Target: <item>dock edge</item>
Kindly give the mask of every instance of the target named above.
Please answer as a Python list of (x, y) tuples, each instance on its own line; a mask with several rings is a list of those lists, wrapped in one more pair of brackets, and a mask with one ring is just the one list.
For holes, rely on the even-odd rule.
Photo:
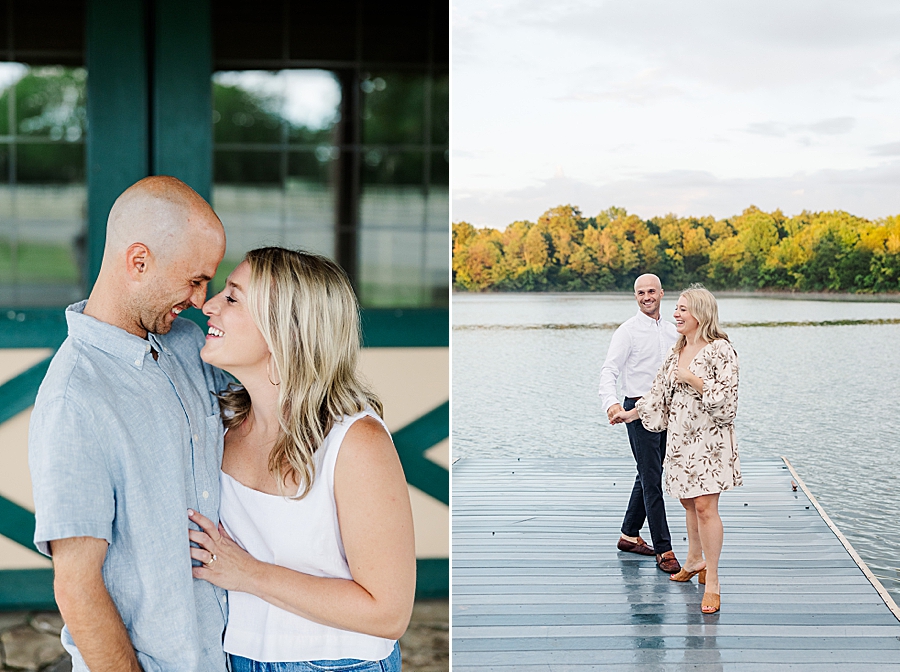
[(787, 457), (781, 455), (781, 458), (798, 484), (819, 513), (822, 518), (839, 540), (856, 563), (895, 617), (900, 621), (900, 609), (887, 590), (859, 555), (827, 514), (791, 464)]

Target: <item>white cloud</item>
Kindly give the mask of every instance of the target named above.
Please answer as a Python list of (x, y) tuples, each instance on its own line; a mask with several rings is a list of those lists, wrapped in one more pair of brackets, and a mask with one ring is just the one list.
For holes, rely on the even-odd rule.
[[(562, 0), (552, 3), (535, 0), (453, 0), (453, 164), (454, 216), (490, 217), (496, 225), (537, 215), (556, 204), (573, 201), (598, 210), (613, 204), (634, 208), (616, 198), (620, 192), (652, 214), (698, 207), (733, 214), (751, 203), (784, 203), (783, 207), (840, 207), (870, 216), (899, 211), (885, 189), (857, 183), (852, 193), (837, 185), (831, 194), (817, 188), (826, 174), (876, 176), (890, 170), (897, 155), (896, 114), (900, 99), (900, 4), (893, 0), (863, 0), (852, 3), (835, 0), (758, 0), (742, 3), (717, 0)], [(565, 166), (566, 179), (547, 179), (558, 165)]]
[(469, 190), (454, 195), (452, 221), (467, 221), (475, 225), (502, 228), (516, 220), (534, 221), (549, 208), (562, 204), (577, 205), (585, 215), (591, 216), (614, 205), (647, 218), (672, 212), (681, 216), (713, 216), (721, 218), (739, 214), (748, 206), (755, 205), (767, 211), (779, 209), (789, 215), (805, 210), (816, 211), (844, 210), (871, 219), (900, 214), (900, 194), (897, 189), (900, 179), (900, 160), (880, 167), (862, 170), (823, 170), (808, 174), (800, 173), (785, 178), (721, 179), (710, 173), (699, 171), (671, 171), (601, 184), (588, 184), (564, 177), (556, 176), (532, 187), (500, 193)]
[(877, 145), (871, 148), (871, 153), (878, 156), (900, 156), (900, 142), (894, 142)]
[(789, 124), (772, 121), (751, 123), (745, 129), (747, 133), (771, 137), (783, 138), (790, 134), (810, 133), (821, 135), (841, 135), (851, 132), (856, 124), (856, 119), (848, 116), (825, 119), (807, 124)]

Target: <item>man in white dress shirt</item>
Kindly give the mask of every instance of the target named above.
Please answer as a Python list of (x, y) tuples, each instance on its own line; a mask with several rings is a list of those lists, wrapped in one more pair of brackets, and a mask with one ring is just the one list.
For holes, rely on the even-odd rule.
[[(634, 288), (639, 310), (637, 314), (622, 324), (613, 335), (601, 372), (599, 393), (611, 424), (618, 424), (612, 419), (623, 407), (618, 401), (616, 386), (621, 381), (625, 410), (630, 410), (642, 396), (649, 392), (656, 374), (678, 337), (674, 324), (660, 319), (660, 303), (664, 294), (659, 278), (652, 274), (643, 274), (636, 279)], [(626, 424), (630, 445), (637, 464), (637, 474), (617, 545), (619, 550), (644, 555), (655, 555), (658, 568), (668, 573), (676, 573), (681, 568), (672, 548), (662, 491), (662, 466), (665, 455), (666, 433), (650, 432), (639, 421)], [(653, 547), (648, 546), (638, 534), (646, 521), (649, 526)]]

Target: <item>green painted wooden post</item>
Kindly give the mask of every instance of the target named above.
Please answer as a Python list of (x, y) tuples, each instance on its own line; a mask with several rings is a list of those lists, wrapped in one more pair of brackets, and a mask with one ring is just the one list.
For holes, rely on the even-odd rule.
[(209, 202), (211, 193), (213, 140), (212, 135), (212, 58), (211, 13), (209, 0), (157, 0), (155, 4), (155, 40), (153, 54), (152, 111), (152, 170), (154, 174), (172, 175), (187, 183)]
[(106, 220), (116, 198), (130, 185), (146, 176), (149, 170), (147, 131), (148, 107), (144, 4), (141, 0), (87, 0), (86, 66), (88, 71), (87, 88), (87, 111), (89, 122), (87, 145), (88, 221), (85, 279), (86, 289), (90, 289), (99, 272), (105, 242)]

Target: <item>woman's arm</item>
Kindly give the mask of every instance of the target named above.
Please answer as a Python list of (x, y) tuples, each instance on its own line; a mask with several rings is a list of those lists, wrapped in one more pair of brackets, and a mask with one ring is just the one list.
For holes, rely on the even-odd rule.
[(652, 432), (661, 432), (667, 430), (669, 406), (670, 369), (674, 368), (678, 356), (671, 350), (659, 369), (652, 385), (650, 392), (638, 401), (634, 410), (638, 412), (641, 421), (645, 429)]
[(715, 347), (710, 349), (710, 367), (713, 371), (713, 378), (703, 380), (701, 406), (710, 416), (716, 425), (723, 426), (733, 424), (737, 409), (738, 375), (739, 368), (736, 353), (729, 342), (722, 340), (714, 341)]
[(205, 532), (190, 532), (190, 538), (203, 548), (192, 549), (192, 557), (206, 564), (214, 553), (217, 559), (209, 565), (193, 568), (194, 576), (228, 589), (251, 593), (276, 606), (322, 624), (390, 639), (398, 639), (406, 630), (411, 615), (415, 590), (415, 549), (412, 517), (406, 481), (395, 449), (388, 435), (375, 419), (364, 418), (355, 422), (347, 432), (336, 461), (334, 489), (340, 530), (352, 580), (316, 577), (255, 560), (228, 537), (223, 528), (213, 529), (210, 521), (195, 513), (191, 517)]
[(681, 383), (686, 384), (696, 390), (699, 394), (703, 394), (704, 383), (703, 379), (693, 373), (686, 367), (678, 367), (675, 371), (674, 379), (676, 383)]

